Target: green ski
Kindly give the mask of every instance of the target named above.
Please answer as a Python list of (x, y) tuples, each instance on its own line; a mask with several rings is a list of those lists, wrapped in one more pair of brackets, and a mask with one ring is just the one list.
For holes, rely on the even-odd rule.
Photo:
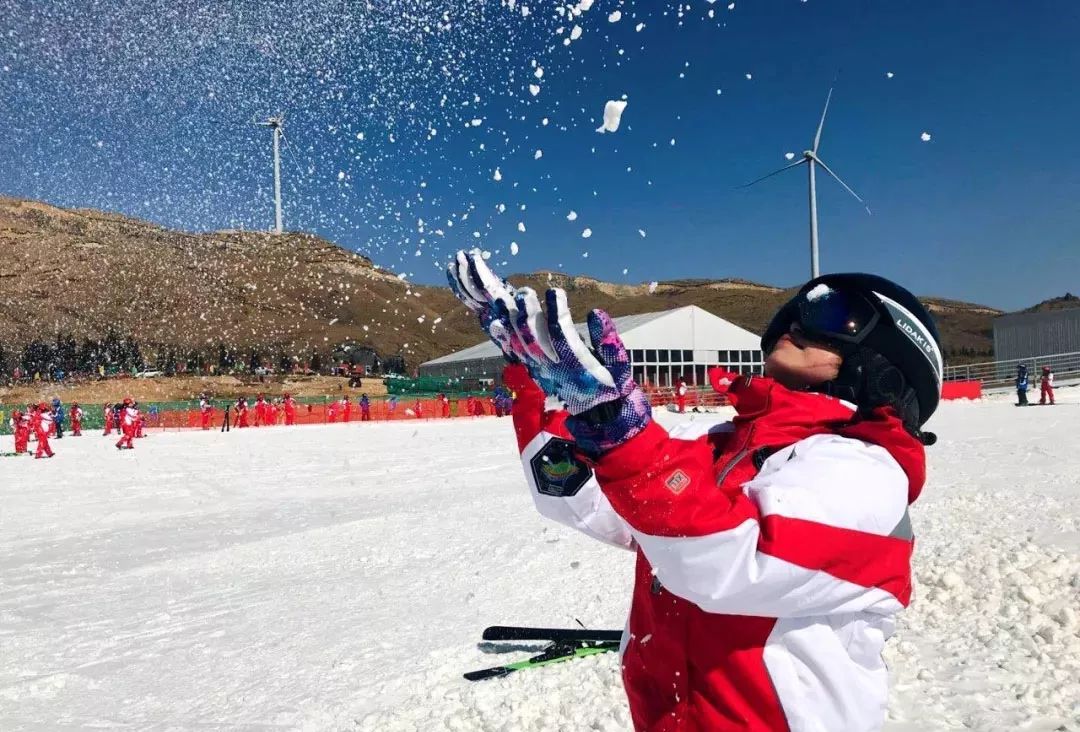
[(463, 678), (472, 681), (503, 677), (517, 671), (544, 666), (580, 658), (616, 651), (619, 647), (619, 641), (560, 641), (551, 643), (538, 655), (523, 661), (465, 673)]

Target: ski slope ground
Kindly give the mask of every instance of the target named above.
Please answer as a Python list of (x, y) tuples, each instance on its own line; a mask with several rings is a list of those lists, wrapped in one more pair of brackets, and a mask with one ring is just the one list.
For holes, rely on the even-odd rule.
[[(535, 515), (518, 465), (510, 421), (484, 418), (472, 421), (397, 423), (259, 430), (154, 434), (123, 454), (98, 435), (60, 441), (53, 461), (0, 458), (0, 730), (56, 730), (84, 728), (266, 730), (625, 730), (630, 728), (614, 654), (472, 684), (460, 679), (467, 670), (524, 658), (531, 644), (504, 655), (476, 643), (488, 624), (622, 626), (630, 588), (632, 554), (596, 544)], [(1058, 407), (1019, 409), (1000, 401), (946, 404), (931, 425), (942, 439), (930, 452), (930, 480), (912, 515), (917, 534), (916, 597), (887, 650), (894, 683), (887, 730), (1078, 730), (1080, 718), (1080, 397), (1063, 393)]]

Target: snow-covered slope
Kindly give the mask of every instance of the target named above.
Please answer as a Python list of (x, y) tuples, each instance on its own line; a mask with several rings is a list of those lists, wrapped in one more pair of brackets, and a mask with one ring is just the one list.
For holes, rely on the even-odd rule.
[[(477, 645), (483, 626), (500, 623), (621, 627), (629, 597), (632, 554), (597, 545), (535, 515), (519, 469), (509, 421), (488, 418), (471, 421), (370, 424), (232, 432), (154, 434), (123, 454), (97, 435), (62, 440), (52, 461), (0, 458), (0, 728), (7, 730), (124, 726), (141, 729), (255, 728), (362, 730), (624, 730), (630, 727), (613, 654), (470, 685), (461, 672), (525, 657), (525, 651), (499, 655)], [(888, 730), (979, 729), (1080, 729), (1080, 403), (1065, 392), (1058, 407), (1022, 409), (993, 402), (946, 404), (932, 425), (942, 439), (931, 451), (931, 481), (913, 512), (917, 537), (917, 595), (888, 650), (894, 686)]]

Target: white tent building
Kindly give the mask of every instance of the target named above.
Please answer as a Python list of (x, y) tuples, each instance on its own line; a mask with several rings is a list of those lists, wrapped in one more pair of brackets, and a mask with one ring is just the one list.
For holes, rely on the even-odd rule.
[[(737, 372), (761, 374), (762, 368), (762, 353), (760, 349), (760, 337), (699, 307), (691, 305), (671, 310), (614, 318), (615, 323), (631, 357), (635, 382), (656, 386), (672, 386), (680, 375), (690, 384), (707, 385), (707, 368), (721, 366)], [(427, 362), (419, 367), (419, 375), (497, 381), (504, 365), (502, 354), (492, 342), (486, 342)], [(577, 329), (587, 341), (585, 324), (577, 324)]]

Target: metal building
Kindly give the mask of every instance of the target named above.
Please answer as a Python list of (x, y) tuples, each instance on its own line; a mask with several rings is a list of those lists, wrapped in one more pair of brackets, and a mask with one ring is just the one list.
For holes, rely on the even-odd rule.
[(1080, 352), (1080, 308), (1009, 314), (994, 319), (994, 355), (996, 360), (1005, 361), (1057, 354)]
[[(760, 346), (760, 337), (699, 307), (691, 305), (672, 310), (615, 318), (614, 321), (631, 357), (635, 382), (656, 386), (672, 386), (680, 375), (690, 384), (703, 385), (708, 384), (706, 374), (708, 367), (719, 366), (745, 373), (761, 373), (763, 364)], [(420, 365), (419, 375), (487, 380), (498, 380), (505, 362), (499, 349), (490, 340), (480, 344)], [(577, 329), (587, 341), (586, 325), (576, 324)]]

